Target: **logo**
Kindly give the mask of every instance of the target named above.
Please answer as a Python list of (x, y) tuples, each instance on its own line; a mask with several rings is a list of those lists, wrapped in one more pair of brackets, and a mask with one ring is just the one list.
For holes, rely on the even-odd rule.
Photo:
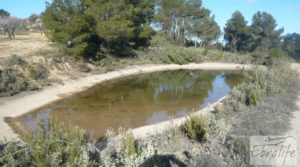
[(297, 150), (298, 143), (295, 137), (291, 136), (282, 137), (278, 136), (251, 136), (250, 139), (250, 165), (271, 165), (286, 166), (297, 165), (298, 159), (298, 148)]

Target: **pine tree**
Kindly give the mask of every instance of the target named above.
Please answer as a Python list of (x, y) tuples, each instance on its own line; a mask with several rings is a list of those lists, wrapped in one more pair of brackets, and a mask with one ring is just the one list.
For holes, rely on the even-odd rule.
[(252, 50), (251, 48), (252, 51), (257, 49), (263, 51), (267, 51), (273, 48), (278, 48), (280, 47), (281, 35), (284, 31), (284, 29), (283, 28), (276, 30), (277, 25), (276, 21), (272, 15), (268, 13), (264, 12), (258, 12), (253, 16), (252, 21), (251, 30), (253, 39)]
[(186, 38), (193, 38), (197, 37), (201, 39), (204, 43), (209, 43), (214, 40), (218, 38), (220, 31), (219, 27), (215, 21), (214, 22), (214, 17), (210, 17), (210, 11), (202, 7), (202, 0), (162, 0), (156, 5), (160, 7), (159, 8), (157, 16), (157, 22), (161, 23), (162, 29), (165, 33), (176, 41), (186, 43)]
[(227, 48), (230, 48), (228, 49), (235, 52), (240, 51), (246, 51), (248, 48), (248, 41), (251, 35), (249, 29), (247, 25), (247, 22), (241, 12), (237, 11), (233, 13), (231, 19), (227, 21), (226, 25), (224, 29), (224, 39), (226, 40), (227, 44)]
[(68, 53), (76, 56), (80, 56), (86, 58), (94, 57), (98, 51), (99, 46), (99, 40), (97, 36), (94, 32), (95, 26), (94, 19), (86, 14), (86, 5), (80, 0), (53, 0), (51, 4), (48, 4), (46, 10), (42, 16), (44, 25), (48, 31), (46, 31), (46, 35), (53, 41), (57, 42), (63, 45)]
[[(152, 1), (140, 0), (142, 1), (128, 0), (97, 0), (87, 0), (88, 8), (88, 12), (95, 20), (97, 25), (96, 28), (96, 32), (100, 38), (104, 41), (103, 46), (107, 52), (116, 51), (120, 54), (128, 54), (128, 50), (139, 47), (141, 45), (147, 45), (153, 32), (152, 28), (150, 26), (150, 20), (153, 14), (154, 7), (154, 3)], [(120, 52), (124, 51), (124, 53)]]
[(287, 52), (289, 56), (290, 56), (299, 60), (300, 60), (300, 34), (294, 33), (290, 34), (288, 34), (283, 37), (283, 50)]
[[(220, 28), (214, 19), (214, 16), (210, 16), (210, 11), (206, 9), (202, 9), (201, 12), (191, 18), (189, 25), (188, 32), (192, 38), (195, 37), (201, 40), (201, 43), (205, 45), (209, 45), (220, 36), (221, 33)], [(196, 44), (196, 40), (195, 38), (195, 42)]]
[(153, 18), (154, 12), (154, 1), (140, 0), (139, 1), (135, 0), (53, 0), (53, 2), (47, 6), (47, 8), (43, 16), (43, 21), (47, 30), (49, 30), (47, 34), (51, 40), (55, 41), (64, 45), (67, 52), (71, 54), (87, 58), (91, 57), (95, 58), (103, 56), (110, 53), (123, 55), (127, 56), (135, 52), (131, 51), (141, 46), (147, 46), (153, 33), (150, 23)]

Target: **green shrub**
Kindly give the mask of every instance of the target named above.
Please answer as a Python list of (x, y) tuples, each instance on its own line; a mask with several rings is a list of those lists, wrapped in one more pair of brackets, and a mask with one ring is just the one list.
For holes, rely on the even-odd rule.
[(38, 119), (38, 130), (29, 137), (27, 141), (27, 147), (32, 156), (33, 161), (36, 166), (76, 166), (80, 165), (83, 159), (83, 147), (87, 145), (88, 136), (86, 131), (74, 126), (67, 126), (63, 124), (56, 121), (50, 120), (48, 122), (44, 122)]
[(202, 55), (206, 56), (208, 53), (208, 47), (204, 47), (204, 51), (203, 49)]
[(267, 68), (268, 69), (256, 67), (255, 66), (254, 70), (249, 73), (245, 82), (240, 85), (236, 86), (232, 91), (230, 101), (236, 103), (235, 101), (248, 105), (255, 105), (265, 97), (273, 95), (279, 93), (285, 92), (288, 87), (288, 82), (297, 78), (296, 72), (292, 71), (289, 64), (284, 64), (279, 62)]
[(9, 166), (42, 166), (40, 167), (49, 166), (99, 166), (100, 160), (100, 155), (96, 148), (92, 146), (87, 143), (88, 139), (88, 135), (86, 131), (74, 126), (67, 126), (63, 124), (56, 121), (50, 120), (46, 122), (38, 120), (38, 130), (31, 134), (26, 140), (26, 144), (23, 143), (9, 142), (0, 143), (0, 166), (6, 165)]
[(222, 142), (224, 142), (229, 131), (230, 131), (231, 127), (231, 125), (226, 123), (224, 119), (217, 119), (212, 116), (214, 115), (210, 115), (208, 118), (208, 123), (209, 131), (208, 129), (209, 137), (214, 139), (218, 139)]
[(40, 64), (36, 64), (38, 65), (29, 65), (27, 68), (29, 77), (35, 80), (41, 80), (47, 78), (48, 74), (48, 70), (42, 65)]
[(269, 56), (274, 59), (276, 59), (280, 58), (284, 56), (284, 54), (281, 48), (272, 48), (269, 52)]
[(31, 162), (31, 158), (29, 154), (28, 155), (28, 150), (25, 148), (23, 143), (15, 141), (7, 142), (9, 141), (0, 141), (0, 166), (28, 166), (32, 165)]
[(25, 65), (26, 63), (25, 59), (24, 61), (20, 56), (15, 55), (11, 55), (6, 61), (5, 64), (6, 66), (21, 65)]
[(132, 155), (137, 154), (137, 145), (136, 145), (134, 137), (132, 132), (130, 130), (129, 132), (125, 132), (122, 136), (121, 143), (122, 141), (122, 148), (125, 152), (128, 155)]
[(19, 73), (16, 70), (8, 68), (4, 68), (1, 72), (0, 70), (0, 96), (10, 96), (23, 91), (29, 90), (33, 90), (37, 88), (36, 85), (32, 84)]
[[(4, 151), (0, 152), (0, 156), (2, 159), (3, 165), (7, 165), (14, 164), (11, 166), (77, 166), (85, 166), (91, 164), (95, 165), (99, 161), (95, 155), (95, 149), (87, 144), (87, 132), (77, 127), (70, 126), (66, 126), (55, 121), (50, 121), (47, 123), (39, 121), (39, 130), (28, 138), (25, 145), (21, 146), (14, 146), (14, 148), (9, 147), (5, 147)], [(16, 156), (6, 156), (9, 155), (15, 155)]]
[(171, 39), (170, 41), (169, 37), (162, 33), (157, 33), (157, 34), (153, 36), (150, 42), (151, 44), (151, 46), (155, 47), (159, 47), (169, 45), (171, 44)]
[(208, 126), (207, 122), (203, 116), (199, 116), (194, 115), (196, 116), (189, 116), (183, 125), (183, 130), (190, 139), (196, 140), (200, 142), (203, 142), (206, 138), (208, 134)]

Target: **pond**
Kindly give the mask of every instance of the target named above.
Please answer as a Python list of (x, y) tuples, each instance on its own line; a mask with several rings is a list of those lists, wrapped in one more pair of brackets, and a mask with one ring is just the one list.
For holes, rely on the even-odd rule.
[(173, 118), (184, 117), (187, 113), (197, 111), (206, 106), (229, 94), (232, 88), (243, 81), (243, 72), (235, 71), (214, 71), (192, 70), (176, 70), (172, 71), (165, 71), (131, 76), (104, 82), (97, 85), (82, 92), (50, 104), (34, 111), (18, 117), (17, 121), (32, 130), (36, 129), (36, 125), (35, 121), (37, 117), (47, 121), (50, 117), (62, 122), (74, 124), (89, 131), (90, 139), (98, 139), (103, 136), (108, 128), (118, 129), (119, 127), (130, 128), (136, 128), (141, 126), (153, 124)]

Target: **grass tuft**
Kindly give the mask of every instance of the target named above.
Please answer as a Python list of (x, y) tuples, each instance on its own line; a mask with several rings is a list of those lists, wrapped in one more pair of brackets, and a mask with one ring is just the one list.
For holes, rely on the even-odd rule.
[(208, 125), (206, 119), (202, 116), (195, 115), (193, 116), (188, 116), (187, 120), (185, 122), (182, 127), (184, 132), (186, 133), (187, 137), (189, 137), (191, 139), (195, 140), (199, 142), (202, 142), (207, 138), (208, 134)]

